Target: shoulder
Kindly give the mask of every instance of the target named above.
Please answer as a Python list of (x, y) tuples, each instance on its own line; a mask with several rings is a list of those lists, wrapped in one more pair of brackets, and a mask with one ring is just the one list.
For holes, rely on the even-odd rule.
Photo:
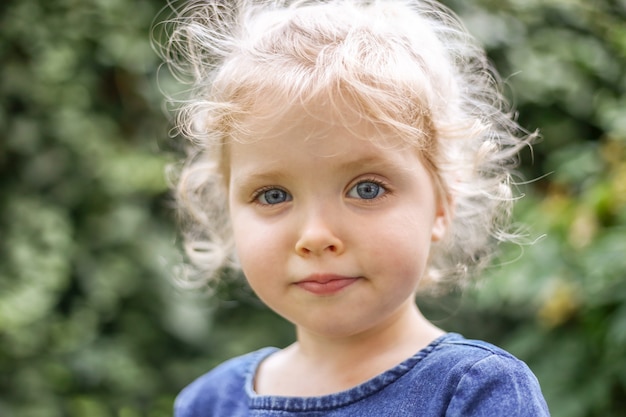
[(549, 413), (538, 382), (535, 376), (525, 363), (506, 351), (489, 343), (482, 341), (465, 339), (459, 335), (453, 335), (435, 347), (431, 353), (429, 362), (436, 368), (440, 368), (448, 380), (449, 394), (450, 395), (447, 416), (496, 416), (500, 415), (515, 416), (548, 416)]
[(484, 341), (467, 339), (458, 334), (450, 333), (428, 347), (425, 351), (421, 366), (437, 373), (443, 372), (450, 377), (461, 378), (474, 368), (485, 368), (485, 372), (501, 372), (506, 369), (534, 376), (525, 363), (506, 351), (494, 345)]
[(183, 389), (177, 397), (174, 406), (174, 416), (179, 417), (203, 417), (229, 415), (235, 415), (238, 408), (247, 405), (247, 399), (249, 395), (247, 388), (248, 383), (260, 361), (277, 349), (273, 348), (265, 348), (229, 360), (224, 362), (195, 380)]
[(467, 339), (460, 335), (455, 333), (450, 333), (432, 348), (431, 356), (445, 361), (449, 360), (462, 367), (472, 366), (475, 362), (490, 358), (494, 359), (497, 358), (512, 366), (526, 365), (523, 362), (507, 351), (490, 343), (480, 340)]

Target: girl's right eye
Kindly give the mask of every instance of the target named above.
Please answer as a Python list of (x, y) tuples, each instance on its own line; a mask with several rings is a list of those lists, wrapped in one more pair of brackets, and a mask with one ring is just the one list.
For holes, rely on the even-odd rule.
[(291, 201), (292, 197), (285, 191), (281, 189), (277, 188), (269, 188), (271, 189), (262, 190), (255, 196), (255, 200), (260, 204), (265, 205), (274, 205), (282, 203), (287, 201)]

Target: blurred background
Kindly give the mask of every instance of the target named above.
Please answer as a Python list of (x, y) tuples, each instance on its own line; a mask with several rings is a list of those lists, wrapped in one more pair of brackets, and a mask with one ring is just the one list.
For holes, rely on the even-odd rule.
[[(0, 2), (0, 417), (101, 417), (170, 416), (175, 395), (184, 385), (226, 358), (267, 345), (286, 346), (293, 338), (292, 328), (262, 306), (238, 279), (229, 280), (210, 298), (205, 291), (177, 288), (173, 276), (182, 256), (163, 170), (180, 156), (180, 142), (170, 136), (171, 125), (159, 89), (176, 86), (164, 70), (157, 76), (159, 61), (150, 46), (150, 27), (166, 0), (12, 0)], [(523, 156), (522, 174), (533, 182), (519, 185), (525, 196), (516, 209), (517, 220), (528, 225), (533, 246), (507, 247), (477, 289), (441, 298), (418, 300), (430, 318), (444, 328), (499, 344), (527, 362), (538, 376), (554, 417), (626, 416), (626, 2), (622, 0), (448, 0), (485, 46), (506, 83), (506, 94), (518, 109), (520, 123), (529, 130), (541, 129), (543, 140)]]

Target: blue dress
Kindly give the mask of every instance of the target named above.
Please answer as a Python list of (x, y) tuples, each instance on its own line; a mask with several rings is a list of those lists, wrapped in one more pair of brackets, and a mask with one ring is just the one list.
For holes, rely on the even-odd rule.
[(245, 416), (264, 417), (302, 417), (421, 416), (473, 416), (486, 417), (549, 416), (549, 412), (536, 378), (526, 364), (505, 351), (485, 342), (465, 339), (460, 334), (448, 333), (396, 366), (353, 388), (338, 393), (316, 397), (289, 397), (256, 395), (253, 388), (253, 379), (259, 363), (278, 349), (265, 348), (227, 361), (193, 382), (180, 393), (175, 404), (175, 417), (241, 417)]

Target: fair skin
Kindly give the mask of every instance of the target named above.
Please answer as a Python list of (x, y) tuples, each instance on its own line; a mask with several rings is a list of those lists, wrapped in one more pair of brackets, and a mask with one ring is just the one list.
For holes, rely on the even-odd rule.
[(245, 275), (254, 292), (272, 309), (296, 326), (297, 342), (267, 358), (256, 373), (255, 390), (260, 395), (307, 396), (324, 395), (354, 387), (401, 362), (444, 333), (422, 317), (414, 301), (414, 294), (425, 271), (432, 243), (442, 238), (446, 230), (447, 216), (439, 200), (430, 175), (416, 152), (405, 147), (379, 147), (374, 142), (382, 132), (361, 121), (349, 129), (307, 117), (291, 118), (297, 122), (271, 126), (249, 125), (247, 130), (263, 134), (228, 144), (229, 207), (237, 251)]

